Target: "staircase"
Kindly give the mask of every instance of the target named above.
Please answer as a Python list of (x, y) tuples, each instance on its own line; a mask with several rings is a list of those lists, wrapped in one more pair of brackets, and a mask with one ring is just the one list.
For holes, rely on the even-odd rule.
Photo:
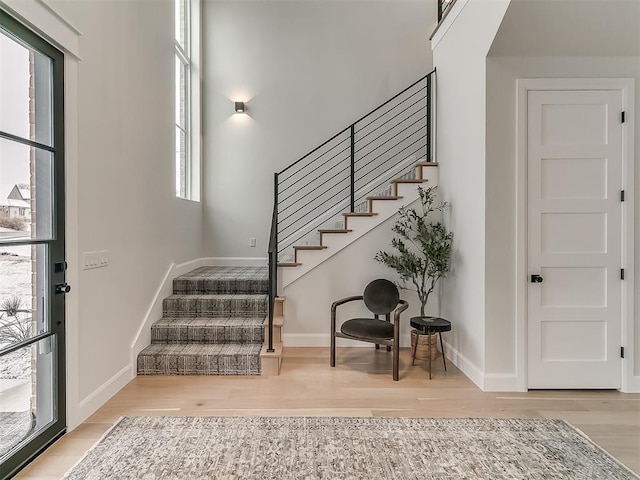
[(417, 187), (428, 182), (429, 187), (438, 184), (436, 163), (431, 160), (434, 149), (431, 140), (435, 131), (433, 123), (435, 82), (433, 70), (290, 165), (274, 174), (274, 200), (269, 247), (269, 275), (272, 287), (270, 298), (274, 297), (276, 289), (284, 288), (394, 215), (402, 205), (408, 205), (419, 198)]
[(424, 188), (438, 185), (438, 164), (433, 162), (421, 162), (415, 164), (415, 173), (391, 180), (389, 188), (384, 191), (382, 195), (370, 196), (366, 198), (366, 207), (357, 212), (342, 213), (342, 223), (331, 229), (319, 229), (318, 243), (314, 245), (293, 245), (294, 255), (290, 261), (281, 261), (277, 265), (281, 270), (280, 276), (282, 287), (286, 287), (305, 274), (392, 216), (396, 214), (401, 206), (408, 205), (419, 198), (418, 187)]
[(278, 299), (274, 334), (275, 352), (267, 353), (263, 345), (265, 338), (265, 320), (268, 314), (268, 267), (202, 267), (173, 279), (173, 294), (163, 300), (163, 317), (151, 327), (151, 344), (137, 356), (137, 375), (277, 375), (280, 367), (282, 349), (280, 335), (282, 324), (282, 299)]

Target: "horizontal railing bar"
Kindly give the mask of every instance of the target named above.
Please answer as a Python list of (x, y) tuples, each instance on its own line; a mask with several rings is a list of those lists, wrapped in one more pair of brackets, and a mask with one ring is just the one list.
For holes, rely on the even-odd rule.
[[(364, 180), (368, 177), (381, 167), (386, 167), (386, 164), (382, 164), (374, 169), (366, 173), (355, 181), (360, 182), (370, 182), (373, 180)], [(408, 146), (397, 154), (402, 156), (405, 159), (409, 157), (418, 153), (423, 147), (422, 144), (419, 148), (408, 154), (404, 152), (410, 147)], [(382, 178), (389, 172), (394, 169), (401, 164), (403, 160), (401, 160), (377, 175)], [(390, 178), (385, 181), (389, 182), (393, 179)], [(393, 175), (397, 178), (397, 174)]]
[[(320, 219), (339, 205), (343, 204), (345, 208), (349, 206), (349, 196), (346, 192), (344, 196), (335, 203), (320, 213), (316, 213), (313, 209), (307, 212), (301, 217), (297, 219), (286, 228), (289, 228), (302, 221), (306, 218), (312, 215), (316, 215), (320, 220), (316, 222), (312, 221), (308, 221), (305, 225), (299, 228), (300, 236), (295, 233), (290, 233), (286, 239), (281, 242), (284, 246), (280, 248), (285, 249), (289, 247), (298, 240), (310, 233), (314, 227), (322, 224), (325, 219)], [(390, 180), (394, 174), (385, 179), (382, 175), (378, 182), (370, 182), (356, 190), (358, 201), (364, 198), (374, 192), (379, 187)], [(384, 172), (385, 175), (392, 170), (396, 169), (400, 165), (407, 160), (408, 156), (404, 156), (401, 160)], [(421, 149), (416, 149), (411, 155), (419, 151)], [(290, 241), (291, 237), (294, 239)], [(339, 210), (336, 215), (341, 211)]]
[[(420, 132), (419, 128), (402, 139), (394, 145), (374, 158), (372, 161), (374, 161), (390, 151), (408, 139), (413, 135)], [(338, 182), (321, 193), (305, 203), (298, 211), (299, 212), (327, 193), (333, 188), (338, 187)], [(302, 218), (306, 215), (310, 214), (313, 210), (300, 217), (296, 219), (293, 215), (288, 218), (293, 220), (292, 222), (285, 226), (283, 225), (281, 232), (293, 226)], [(405, 150), (424, 138), (424, 136), (421, 136), (392, 156), (395, 156)], [(359, 181), (380, 168), (384, 164), (381, 164), (371, 170), (360, 177)], [(300, 202), (299, 201), (289, 205), (280, 211), (278, 213), (282, 213), (294, 206), (299, 206)], [(407, 130), (403, 130), (386, 141), (385, 144), (390, 141)], [(351, 166), (348, 165), (340, 171), (336, 174), (338, 175), (346, 170)], [(411, 127), (421, 120), (421, 118), (412, 123), (409, 127)], [(363, 167), (362, 167), (355, 172), (362, 171)], [(374, 150), (366, 155), (368, 155), (374, 152)], [(343, 181), (344, 179), (339, 180)]]
[[(405, 142), (408, 142), (411, 137), (415, 137), (419, 132), (418, 129), (400, 141), (374, 158), (366, 165), (358, 169), (355, 173), (360, 173), (356, 180), (359, 180), (374, 172), (384, 165), (384, 161), (376, 164), (367, 170), (366, 167), (374, 163), (373, 162)], [(418, 136), (417, 138), (390, 155), (388, 160), (395, 157), (414, 145), (425, 138), (422, 136)]]
[[(409, 100), (426, 89), (426, 87), (418, 90), (405, 99), (400, 102), (365, 125), (358, 127), (359, 131), (363, 131), (372, 124), (394, 110), (405, 103), (405, 102)], [(409, 109), (415, 103), (408, 107)], [(426, 94), (425, 96), (421, 98), (426, 98)]]
[(435, 70), (435, 69), (430, 72), (392, 97), (382, 104), (365, 115), (364, 115), (353, 123), (354, 125), (365, 119), (365, 118), (374, 113), (397, 98), (398, 97), (409, 90), (413, 87), (421, 82), (431, 75)]
[[(418, 129), (411, 133), (402, 139), (394, 145), (369, 161), (370, 163), (376, 160), (386, 153), (387, 153), (394, 148), (400, 144), (404, 141), (409, 139), (413, 134), (420, 132), (420, 129)], [(375, 153), (377, 149), (387, 144), (387, 143), (406, 131), (407, 130), (402, 130), (384, 142), (381, 146), (376, 148), (372, 150), (366, 154), (360, 157), (360, 159), (364, 159), (369, 155)], [(409, 128), (415, 125), (421, 118), (409, 125)], [(420, 140), (425, 137), (420, 136), (416, 141)], [(362, 166), (359, 170), (362, 170), (366, 166)], [(412, 144), (416, 142), (414, 141)]]
[(435, 69), (430, 72), (389, 99), (377, 107), (361, 117), (350, 125), (333, 136), (322, 144), (315, 148), (295, 162), (279, 172), (279, 174), (282, 174), (321, 148), (331, 141), (338, 137), (340, 135), (350, 130), (351, 126), (358, 123), (388, 104), (407, 91), (431, 75), (435, 70)]
[[(292, 231), (295, 231), (295, 229), (300, 223), (304, 222), (306, 217), (313, 215), (319, 216), (321, 214), (317, 214), (317, 209), (322, 208), (323, 204), (320, 204), (306, 212), (301, 216), (296, 218), (294, 222), (280, 228), (279, 227), (280, 233), (284, 236), (290, 236)], [(338, 194), (332, 196), (331, 198), (339, 198), (338, 203), (344, 200), (348, 200), (349, 196), (348, 193), (341, 196)], [(342, 191), (348, 192), (347, 188)], [(329, 209), (334, 206), (330, 206)]]
[[(324, 172), (319, 176), (313, 179), (308, 183), (289, 195), (289, 199), (294, 203), (289, 204), (283, 209), (278, 212), (283, 213), (289, 208), (299, 203), (299, 199), (293, 200), (294, 195), (296, 194), (311, 184), (319, 181), (321, 177), (328, 173), (336, 167), (340, 167), (343, 163), (341, 162), (337, 163), (325, 172)], [(345, 170), (349, 166), (347, 166), (335, 174), (334, 178)], [(281, 205), (285, 203), (284, 200)]]
[[(357, 139), (356, 142), (357, 143), (363, 140), (372, 134), (391, 121), (397, 118), (403, 113), (407, 112), (418, 103), (427, 98), (426, 95), (407, 107), (406, 109), (390, 118), (383, 123), (364, 135)], [(423, 110), (426, 106), (419, 105), (417, 110), (407, 115), (407, 118), (417, 114), (423, 114)], [(361, 132), (364, 130), (361, 128), (357, 131)], [(396, 127), (395, 126), (388, 129), (390, 130)], [(359, 148), (364, 148), (363, 146)]]
[[(327, 208), (321, 213), (317, 214), (316, 218), (319, 218), (328, 213), (333, 209), (344, 202), (345, 208), (348, 206), (349, 200), (348, 196), (346, 196), (339, 200), (331, 206)], [(305, 230), (309, 227), (309, 231), (307, 231), (285, 245), (282, 249), (283, 250), (291, 246), (297, 241), (302, 238), (313, 230), (313, 223), (312, 221), (301, 227), (301, 230)], [(324, 220), (320, 220), (316, 225), (321, 225)], [(283, 243), (289, 241), (287, 238)], [(295, 235), (293, 233), (290, 237)], [(338, 212), (342, 209), (338, 209)], [(332, 217), (328, 217), (327, 220), (330, 218)]]
[[(308, 186), (322, 176), (334, 169), (339, 163), (334, 165), (311, 180), (290, 195), (291, 197)], [(415, 110), (417, 111), (412, 113), (388, 130), (390, 131), (398, 127), (410, 119), (417, 114), (421, 112), (421, 110)], [(381, 147), (401, 133), (401, 132), (388, 139), (373, 150), (359, 159), (362, 159), (372, 152)], [(385, 122), (384, 124), (378, 127), (368, 134), (358, 140), (358, 142), (377, 130), (393, 119), (397, 118), (398, 114)], [(329, 162), (351, 147), (348, 146), (326, 161)], [(284, 193), (289, 189), (295, 186), (299, 180), (280, 191), (280, 193)], [(374, 139), (365, 145), (359, 148), (360, 151), (376, 141)], [(426, 98), (426, 95), (408, 107), (410, 108), (420, 101)], [(417, 121), (407, 127), (409, 128), (414, 125)], [(422, 119), (421, 115), (418, 121)]]
[[(419, 119), (421, 121), (424, 117), (423, 115), (419, 115), (421, 112), (422, 107), (420, 110), (418, 110), (405, 118), (401, 120), (382, 134), (364, 145), (359, 147), (360, 152), (373, 143), (383, 135), (390, 132), (403, 124), (403, 123), (418, 115)], [(385, 143), (381, 143), (377, 148), (378, 148)], [(390, 119), (391, 120), (397, 118), (397, 116)], [(371, 150), (374, 151), (375, 149)], [(385, 144), (387, 140), (386, 139)]]
[(288, 170), (299, 163), (306, 158), (339, 136), (344, 133), (350, 130), (350, 125), (333, 136), (322, 144), (315, 148), (295, 162), (279, 172), (280, 176), (281, 175)]
[[(303, 207), (288, 218), (292, 220), (291, 223), (284, 224), (284, 220), (277, 225), (282, 227), (279, 231), (284, 234), (285, 231), (293, 226), (302, 219), (313, 212), (318, 206), (312, 206), (311, 207), (311, 202), (307, 202)], [(326, 190), (321, 194), (317, 196), (314, 200), (316, 200), (336, 187), (338, 186), (334, 184), (334, 186)], [(339, 188), (338, 193), (337, 193), (331, 197), (336, 197), (340, 191), (348, 191), (346, 186), (343, 188)], [(295, 218), (295, 213), (301, 213), (303, 214)], [(305, 208), (310, 207), (306, 212), (302, 213)]]
[[(326, 160), (325, 164), (329, 164), (328, 163), (339, 155), (350, 149), (350, 146), (347, 146), (347, 147), (336, 154), (332, 157), (327, 160)], [(301, 178), (287, 187), (283, 189), (282, 188), (281, 194), (285, 192), (289, 189), (295, 186), (298, 182), (302, 180), (302, 178)], [(337, 162), (334, 166), (328, 169), (324, 172), (321, 174), (316, 176), (315, 178), (318, 178), (328, 172), (336, 166), (340, 164), (338, 163)], [(290, 195), (291, 196), (298, 192), (300, 189), (297, 190), (297, 191)], [(308, 186), (310, 182), (304, 187)]]
[(347, 191), (349, 187), (348, 182), (345, 186), (340, 186), (340, 183), (347, 181), (349, 178), (343, 178), (329, 188), (313, 199), (319, 204), (314, 206), (314, 201), (307, 202), (297, 210), (293, 212), (278, 224), (281, 233), (285, 231), (292, 226), (302, 218), (307, 215), (320, 205), (323, 203), (317, 199), (328, 195), (333, 198), (339, 195), (344, 191)]
[[(390, 167), (379, 175), (382, 178), (388, 172), (392, 170), (398, 165), (402, 163), (402, 159), (401, 161)], [(419, 152), (423, 147), (422, 145), (421, 147), (415, 150), (406, 156), (405, 158), (415, 154)], [(358, 179), (358, 180), (362, 180), (379, 167), (375, 167), (377, 168), (367, 173)], [(392, 179), (387, 180), (388, 181)], [(384, 165), (379, 165), (382, 166)]]
[(321, 154), (317, 157), (307, 163), (294, 172), (290, 174), (285, 178), (281, 180), (281, 184), (291, 179), (300, 172), (306, 168), (312, 166), (314, 162), (315, 162), (327, 154), (332, 150), (339, 146), (346, 141), (350, 140), (350, 135), (349, 135), (329, 149)]

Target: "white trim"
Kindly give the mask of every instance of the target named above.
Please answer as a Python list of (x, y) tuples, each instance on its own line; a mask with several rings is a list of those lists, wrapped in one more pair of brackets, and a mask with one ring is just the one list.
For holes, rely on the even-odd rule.
[(158, 320), (162, 318), (163, 299), (169, 296), (173, 293), (173, 280), (177, 277), (203, 266), (263, 266), (267, 265), (267, 259), (259, 257), (255, 258), (229, 257), (204, 257), (178, 264), (171, 264), (168, 269), (156, 292), (138, 329), (130, 348), (130, 365), (132, 378), (137, 375), (137, 357), (139, 353), (151, 343), (151, 325)]
[[(80, 259), (79, 237), (79, 182), (78, 127), (79, 123), (78, 114), (78, 60), (72, 56), (65, 56), (65, 160), (65, 243), (66, 257), (70, 259)], [(65, 279), (72, 286), (72, 290), (65, 298), (66, 389), (67, 421), (67, 430), (70, 431), (82, 423), (83, 419), (79, 410), (80, 393), (79, 348), (80, 344), (79, 335), (80, 326), (79, 300), (82, 289), (82, 285), (80, 281), (80, 261), (69, 261)]]
[(203, 259), (197, 259), (177, 265), (175, 264), (170, 265), (152, 300), (144, 318), (139, 327), (130, 348), (130, 365), (132, 378), (137, 375), (137, 357), (140, 352), (151, 343), (151, 325), (155, 322), (162, 318), (163, 299), (169, 296), (173, 293), (173, 279), (203, 265)]
[(103, 405), (134, 378), (131, 374), (131, 365), (128, 365), (123, 368), (110, 379), (89, 395), (79, 402), (78, 407), (78, 414), (83, 420), (87, 418)]
[(7, 11), (13, 16), (58, 48), (69, 54), (73, 55), (76, 59), (80, 59), (79, 52), (79, 38), (82, 34), (76, 27), (44, 0), (0, 0), (0, 7)]
[(518, 384), (518, 379), (516, 374), (484, 374), (483, 389), (484, 392), (505, 392), (526, 391), (526, 387), (525, 389), (520, 388)]
[(453, 364), (475, 384), (482, 390), (484, 391), (484, 379), (485, 375), (481, 369), (468, 359), (448, 342), (444, 342), (444, 346), (446, 357)]
[(433, 51), (436, 48), (442, 39), (446, 34), (462, 11), (467, 4), (469, 0), (457, 0), (451, 8), (451, 9), (436, 32), (431, 39), (431, 47)]
[(621, 344), (625, 346), (625, 358), (622, 363), (622, 374), (621, 392), (640, 392), (640, 377), (634, 376), (635, 353), (634, 348), (634, 314), (635, 310), (634, 299), (635, 284), (634, 275), (634, 161), (634, 142), (635, 106), (634, 99), (635, 83), (634, 79), (611, 78), (576, 78), (536, 79), (517, 79), (517, 113), (516, 121), (517, 187), (516, 200), (517, 222), (516, 245), (516, 380), (517, 390), (526, 390), (527, 384), (527, 254), (527, 184), (526, 169), (527, 147), (527, 98), (529, 90), (621, 90), (623, 94), (623, 107), (626, 112), (626, 126), (623, 130), (623, 181), (632, 183), (624, 185), (626, 195), (622, 218), (623, 225), (622, 240), (623, 262), (625, 270), (625, 279), (622, 284), (622, 333)]

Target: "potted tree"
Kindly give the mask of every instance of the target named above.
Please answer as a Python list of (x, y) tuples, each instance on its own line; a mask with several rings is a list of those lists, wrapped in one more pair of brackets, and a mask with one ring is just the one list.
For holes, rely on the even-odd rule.
[[(424, 318), (429, 296), (434, 290), (439, 280), (446, 277), (451, 268), (451, 254), (453, 234), (447, 231), (441, 221), (433, 221), (431, 216), (446, 207), (446, 202), (438, 202), (436, 198), (436, 186), (425, 189), (418, 187), (420, 201), (418, 208), (401, 207), (395, 224), (391, 230), (398, 235), (392, 239), (392, 247), (397, 251), (393, 253), (381, 251), (376, 254), (375, 259), (397, 271), (401, 280), (400, 288), (416, 291), (420, 302), (420, 315)], [(417, 335), (412, 335), (412, 342), (418, 342)]]
[(453, 234), (447, 231), (441, 221), (432, 222), (431, 216), (435, 212), (440, 211), (447, 206), (446, 202), (437, 203), (436, 196), (436, 186), (425, 189), (418, 187), (420, 202), (418, 209), (404, 206), (400, 208), (396, 222), (392, 229), (398, 236), (392, 239), (392, 245), (398, 253), (378, 252), (375, 257), (377, 261), (386, 265), (397, 271), (402, 281), (400, 288), (416, 291), (421, 305), (420, 315), (425, 317), (425, 310), (429, 297), (439, 280), (446, 277), (451, 267), (451, 251)]

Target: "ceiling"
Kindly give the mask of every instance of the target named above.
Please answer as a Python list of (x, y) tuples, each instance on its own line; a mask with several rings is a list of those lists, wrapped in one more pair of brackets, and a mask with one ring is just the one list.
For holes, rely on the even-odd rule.
[(489, 52), (490, 56), (640, 56), (640, 0), (512, 0)]

